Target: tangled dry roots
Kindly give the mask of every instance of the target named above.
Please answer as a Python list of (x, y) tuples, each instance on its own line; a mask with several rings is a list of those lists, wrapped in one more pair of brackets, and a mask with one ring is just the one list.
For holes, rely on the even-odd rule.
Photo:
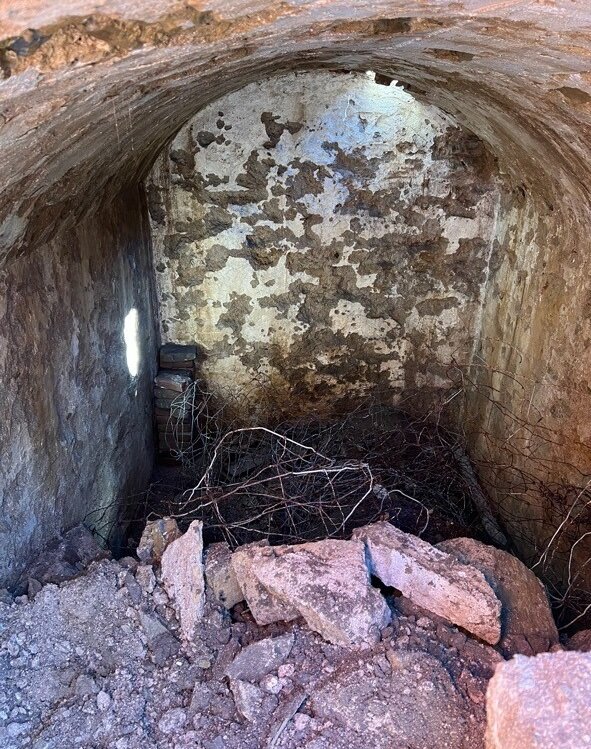
[[(259, 425), (245, 426), (239, 415), (237, 399), (228, 393), (215, 396), (200, 391), (197, 382), (173, 404), (170, 429), (173, 434), (187, 428), (183, 420), (189, 406), (194, 415), (192, 439), (176, 453), (193, 485), (173, 499), (161, 499), (156, 511), (186, 521), (202, 519), (212, 536), (225, 539), (233, 546), (265, 538), (274, 543), (294, 543), (330, 537), (346, 537), (355, 526), (386, 518), (419, 535), (428, 535), (434, 521), (454, 524), (477, 533), (479, 520), (472, 497), (473, 489), (458, 454), (464, 454), (454, 436), (383, 404), (377, 396), (345, 414), (324, 419), (303, 418), (276, 423), (272, 427)], [(240, 397), (242, 406), (248, 401), (243, 392)]]
[[(252, 382), (252, 391), (208, 393), (196, 382), (173, 402), (168, 427), (183, 474), (172, 486), (167, 480), (155, 482), (146, 493), (119, 506), (116, 521), (122, 528), (137, 525), (131, 535), (138, 535), (147, 517), (173, 516), (184, 526), (194, 519), (204, 520), (207, 541), (227, 540), (232, 547), (266, 538), (273, 544), (348, 537), (354, 527), (387, 518), (403, 529), (433, 542), (465, 534), (515, 550), (546, 584), (559, 623), (564, 628), (584, 623), (591, 608), (591, 594), (586, 583), (591, 557), (587, 550), (590, 541), (591, 483), (581, 487), (545, 483), (534, 465), (531, 471), (515, 466), (511, 486), (496, 480), (507, 473), (507, 466), (496, 466), (481, 460), (472, 465), (467, 456), (467, 434), (450, 429), (446, 413), (480, 386), (468, 380), (463, 372), (451, 394), (447, 390), (420, 418), (399, 406), (388, 405), (388, 394), (375, 392), (361, 404), (326, 418), (278, 418), (274, 424), (252, 422), (258, 412), (281, 414), (280, 398), (269, 382)], [(540, 524), (548, 524), (547, 543), (536, 544), (530, 516), (516, 514), (515, 493), (540, 498)], [(538, 443), (553, 436), (504, 409), (501, 416), (527, 433), (530, 453), (534, 431)], [(106, 507), (86, 519), (95, 528), (113, 509)], [(507, 522), (512, 534), (508, 540), (497, 518)], [(487, 497), (494, 495), (496, 514), (492, 511)], [(250, 413), (250, 424), (245, 425), (244, 412)], [(491, 389), (489, 397), (498, 403)]]

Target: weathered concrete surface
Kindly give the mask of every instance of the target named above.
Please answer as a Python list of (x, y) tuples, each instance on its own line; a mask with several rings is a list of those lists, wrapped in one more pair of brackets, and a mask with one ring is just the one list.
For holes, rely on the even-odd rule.
[(261, 583), (256, 574), (256, 564), (259, 557), (253, 550), (259, 544), (249, 544), (240, 547), (232, 554), (231, 567), (236, 577), (239, 586), (255, 620), (260, 625), (264, 625), (279, 621), (290, 621), (299, 617), (299, 613), (289, 601), (283, 601), (272, 593)]
[(387, 522), (379, 522), (354, 530), (353, 538), (365, 543), (371, 572), (386, 585), (393, 587), (419, 606), (465, 629), (491, 644), (497, 644), (501, 635), (500, 618), (501, 604), (482, 573), (475, 567), (460, 563), (451, 555), (443, 552), (417, 537), (402, 531)]
[(513, 555), (469, 538), (457, 538), (437, 544), (437, 548), (480, 570), (501, 602), (501, 638), (499, 645), (505, 655), (510, 656), (518, 653), (530, 655), (548, 651), (551, 646), (559, 643), (559, 636), (544, 587), (532, 571)]
[(591, 746), (590, 706), (591, 702), (591, 655), (580, 653), (551, 653), (529, 658), (521, 656), (499, 665), (487, 689), (487, 728), (486, 749), (584, 749)]
[[(494, 227), (499, 198), (494, 179), (494, 162), (484, 145), (437, 109), (420, 103), (399, 86), (376, 84), (372, 73), (345, 74), (326, 71), (284, 75), (251, 84), (212, 103), (189, 121), (159, 158), (147, 182), (163, 340), (200, 344), (206, 355), (203, 371), (210, 390), (224, 396), (241, 390), (252, 403), (241, 412), (246, 419), (276, 418), (277, 402), (290, 415), (328, 410), (340, 401), (358, 399), (378, 388), (389, 401), (414, 388), (449, 389), (451, 361), (469, 359), (477, 335), (486, 282), (493, 259)], [(274, 393), (271, 402), (260, 396), (270, 385)]]
[(240, 552), (249, 556), (250, 564), (246, 569), (257, 580), (257, 586), (247, 585), (241, 575), (237, 574), (238, 581), (246, 595), (246, 599), (257, 622), (265, 623), (271, 621), (267, 615), (262, 622), (258, 618), (259, 600), (263, 596), (263, 614), (269, 614), (268, 596), (286, 608), (286, 617), (280, 607), (274, 606), (275, 620), (288, 619), (301, 615), (311, 629), (319, 633), (331, 643), (348, 646), (375, 644), (379, 639), (380, 631), (390, 622), (390, 613), (385, 600), (377, 590), (371, 587), (363, 543), (328, 539), (323, 541), (292, 546), (262, 547), (253, 545)]
[[(0, 271), (0, 400), (3, 409), (0, 427), (0, 584), (12, 583), (27, 561), (62, 531), (82, 521), (109, 537), (118, 504), (144, 489), (152, 468), (151, 382), (155, 357), (149, 242), (141, 216), (140, 198), (137, 189), (44, 247), (29, 253)], [(138, 312), (140, 359), (137, 377), (129, 373), (123, 322), (134, 307)]]
[[(443, 110), (486, 142), (496, 157), (504, 185), (497, 235), (501, 264), (491, 270), (472, 371), (479, 381), (465, 412), (468, 431), (481, 437), (472, 441), (474, 455), (489, 464), (515, 467), (486, 472), (493, 498), (517, 533), (523, 550), (541, 549), (564, 516), (564, 506), (577, 495), (559, 491), (555, 505), (521, 477), (523, 471), (550, 481), (584, 486), (590, 470), (591, 395), (585, 383), (591, 362), (591, 327), (588, 312), (591, 257), (588, 252), (591, 103), (588, 51), (591, 6), (581, 0), (491, 3), (486, 0), (467, 0), (461, 4), (431, 0), (290, 1), (205, 0), (198, 5), (134, 0), (73, 0), (50, 4), (35, 0), (16, 4), (3, 0), (0, 5), (1, 69), (5, 78), (0, 84), (0, 134), (2, 193), (0, 204), (0, 255), (13, 261), (24, 250), (29, 256), (11, 269), (12, 289), (33, 270), (74, 249), (68, 241), (59, 248), (55, 232), (88, 229), (88, 241), (103, 236), (104, 222), (80, 224), (80, 217), (117, 197), (123, 185), (136, 184), (149, 170), (160, 149), (199, 109), (225, 94), (268, 75), (295, 68), (370, 69), (404, 82), (422, 100)], [(9, 488), (11, 516), (19, 515), (14, 527), (28, 529), (3, 548), (11, 558), (35, 535), (28, 525), (57, 526), (55, 504), (76, 515), (81, 495), (97, 507), (97, 482), (89, 482), (84, 492), (56, 489), (57, 479), (43, 484), (49, 471), (46, 451), (56, 444), (53, 432), (30, 448), (23, 439), (9, 460), (11, 473), (22, 473), (22, 488)], [(8, 401), (23, 410), (46, 397), (45, 391), (32, 400), (9, 385)], [(125, 253), (117, 241), (104, 248), (101, 257), (114, 268)], [(102, 441), (94, 434), (85, 451), (89, 462), (102, 454)], [(42, 485), (50, 501), (41, 509), (31, 498)], [(39, 293), (35, 310), (51, 308), (51, 298)], [(589, 557), (588, 536), (576, 549), (583, 561)], [(35, 416), (31, 435), (47, 435)], [(88, 365), (100, 371), (103, 358), (94, 354)], [(71, 476), (74, 469), (66, 458), (60, 474)], [(59, 366), (58, 352), (50, 360), (50, 369)], [(4, 389), (13, 376), (2, 376)], [(106, 476), (116, 460), (104, 465)], [(32, 503), (38, 518), (31, 522)]]
[(203, 562), (203, 542), (202, 533), (203, 525), (201, 521), (193, 521), (186, 532), (179, 538), (169, 544), (163, 554), (161, 562), (161, 572), (163, 585), (178, 614), (182, 633), (185, 639), (189, 641), (193, 638), (196, 626), (203, 614), (205, 602), (205, 584)]

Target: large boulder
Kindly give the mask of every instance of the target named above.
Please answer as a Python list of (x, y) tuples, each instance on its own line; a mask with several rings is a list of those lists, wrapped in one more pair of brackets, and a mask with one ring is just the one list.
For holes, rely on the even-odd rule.
[(268, 548), (268, 544), (255, 543), (241, 546), (233, 552), (231, 563), (231, 568), (234, 573), (240, 589), (249, 606), (251, 612), (258, 625), (266, 625), (278, 621), (290, 621), (299, 617), (299, 612), (293, 606), (274, 595), (262, 584), (255, 573), (255, 569), (260, 556), (257, 550), (263, 548)]
[(490, 644), (495, 644), (499, 641), (501, 632), (500, 623), (501, 604), (480, 570), (461, 563), (457, 559), (415, 536), (402, 531), (387, 522), (380, 522), (354, 530), (353, 537), (366, 544), (371, 570), (384, 584), (395, 588), (416, 604), (477, 636)]
[(516, 656), (512, 659), (499, 665), (489, 684), (487, 692), (487, 724), (486, 749), (583, 749), (591, 746), (591, 655), (583, 653), (558, 652), (538, 655), (534, 657)]
[[(379, 632), (390, 621), (390, 612), (384, 599), (378, 591), (371, 587), (363, 543), (353, 541), (325, 540), (296, 546), (262, 547), (252, 546), (242, 552), (238, 551), (238, 563), (235, 567), (238, 580), (257, 623), (269, 623), (270, 613), (274, 611), (277, 620), (302, 616), (310, 627), (332, 643), (348, 646), (375, 643), (379, 638)], [(259, 618), (261, 611), (265, 619)]]
[(501, 602), (501, 637), (500, 646), (503, 653), (508, 656), (520, 653), (526, 655), (531, 655), (547, 651), (553, 645), (559, 643), (559, 636), (544, 587), (532, 571), (513, 555), (470, 538), (458, 538), (438, 543), (438, 548), (447, 553), (452, 555), (461, 562), (477, 568), (481, 571)]
[(163, 553), (161, 564), (162, 583), (177, 612), (181, 627), (181, 632), (186, 640), (192, 640), (196, 625), (203, 615), (205, 599), (205, 587), (203, 563), (203, 555), (202, 522), (197, 520), (192, 522), (186, 533), (169, 545)]

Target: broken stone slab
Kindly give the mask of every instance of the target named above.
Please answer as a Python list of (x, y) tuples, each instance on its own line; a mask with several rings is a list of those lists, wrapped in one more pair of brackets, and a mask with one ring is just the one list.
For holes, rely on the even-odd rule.
[(152, 564), (160, 562), (163, 554), (169, 544), (181, 536), (181, 532), (175, 519), (170, 517), (166, 517), (147, 522), (137, 548), (137, 555), (141, 562), (145, 564)]
[(468, 564), (480, 570), (501, 602), (501, 639), (499, 644), (504, 655), (510, 656), (517, 654), (532, 655), (546, 651), (559, 642), (559, 636), (544, 587), (534, 573), (512, 554), (470, 538), (458, 538), (438, 543), (436, 547), (453, 556), (463, 563)]
[(156, 578), (154, 574), (154, 571), (151, 565), (139, 565), (136, 571), (135, 576), (136, 581), (141, 589), (143, 591), (147, 594), (151, 594), (154, 590), (156, 586)]
[(171, 368), (172, 365), (183, 363), (192, 363), (197, 357), (197, 347), (194, 345), (188, 345), (171, 343), (167, 343), (161, 346), (159, 354), (162, 368)]
[(230, 680), (230, 687), (238, 713), (249, 722), (254, 722), (258, 719), (265, 694), (261, 689), (247, 681), (239, 680)]
[(299, 612), (288, 602), (283, 601), (275, 596), (260, 582), (255, 573), (255, 568), (258, 558), (256, 549), (268, 547), (268, 544), (258, 542), (240, 547), (234, 551), (231, 561), (231, 567), (236, 577), (239, 587), (242, 592), (242, 598), (246, 600), (257, 624), (266, 625), (278, 621), (290, 621), (300, 617)]
[(464, 629), (492, 645), (498, 643), (501, 635), (500, 614), (502, 605), (480, 570), (460, 562), (455, 557), (440, 550), (416, 536), (403, 532), (387, 522), (379, 522), (355, 530), (352, 537), (366, 543), (371, 570), (384, 584), (395, 588), (412, 601), (423, 608)]
[(288, 657), (292, 649), (295, 639), (293, 634), (289, 633), (278, 637), (263, 639), (244, 648), (226, 669), (224, 674), (232, 680), (254, 682), (259, 680), (268, 673), (278, 668)]
[(277, 619), (283, 618), (278, 604), (286, 607), (290, 620), (301, 614), (308, 626), (332, 643), (347, 646), (376, 643), (380, 632), (390, 621), (390, 612), (384, 599), (378, 591), (371, 586), (369, 574), (365, 561), (365, 550), (362, 542), (327, 540), (295, 546), (251, 547), (247, 553), (250, 558), (249, 572), (251, 580), (245, 580), (236, 574), (255, 619), (260, 608), (259, 592), (264, 591), (264, 610), (267, 615), (269, 602), (276, 608)]
[(235, 572), (231, 565), (232, 555), (229, 545), (225, 542), (211, 544), (207, 549), (205, 556), (205, 573), (206, 585), (215, 600), (223, 605), (228, 610), (245, 598), (238, 583)]
[(202, 555), (203, 557), (202, 521), (194, 520), (185, 534), (168, 545), (162, 556), (161, 567), (162, 583), (177, 612), (183, 637), (187, 640), (192, 639), (196, 625), (203, 615), (205, 599), (205, 586)]
[(499, 665), (487, 688), (487, 720), (486, 749), (583, 749), (591, 747), (591, 654), (571, 652), (543, 653), (534, 657), (517, 656)]

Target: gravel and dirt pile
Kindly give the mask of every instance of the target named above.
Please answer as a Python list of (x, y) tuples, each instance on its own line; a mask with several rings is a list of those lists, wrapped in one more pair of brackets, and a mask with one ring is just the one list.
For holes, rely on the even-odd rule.
[(40, 749), (259, 749), (339, 749), (408, 747), (414, 749), (477, 749), (484, 745), (486, 685), (501, 657), (494, 649), (431, 617), (422, 616), (407, 600), (389, 599), (395, 615), (376, 645), (362, 649), (329, 644), (300, 619), (258, 627), (243, 602), (229, 612), (207, 595), (204, 613), (191, 644), (183, 644), (175, 612), (159, 580), (159, 569), (127, 558), (120, 562), (103, 560), (93, 563), (85, 575), (59, 584), (45, 584), (31, 600), (26, 596), (0, 601), (0, 745), (6, 749), (33, 747)]

